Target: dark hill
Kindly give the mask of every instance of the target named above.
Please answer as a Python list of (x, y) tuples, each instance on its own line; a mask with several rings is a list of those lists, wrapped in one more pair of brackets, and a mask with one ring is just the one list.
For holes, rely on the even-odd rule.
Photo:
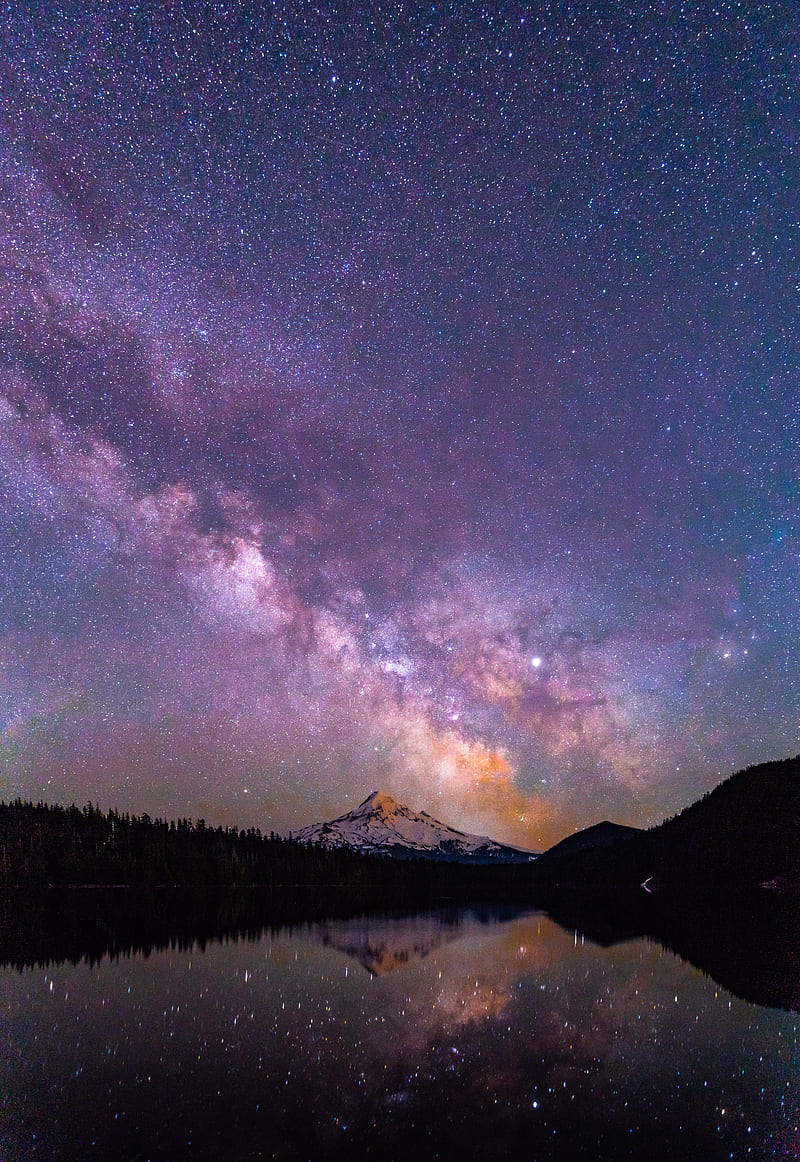
[(601, 824), (570, 837), (541, 855), (535, 866), (536, 884), (583, 888), (647, 883), (650, 889), (671, 885), (706, 887), (725, 884), (787, 884), (800, 882), (800, 757), (764, 764), (738, 772), (676, 816), (647, 831)]
[(559, 858), (568, 858), (584, 850), (593, 850), (611, 847), (641, 833), (640, 829), (615, 823), (607, 820), (576, 832), (547, 850), (548, 859)]
[[(652, 831), (656, 869), (654, 873), (666, 879), (689, 878), (700, 875), (719, 881), (745, 879), (762, 882), (778, 880), (800, 881), (800, 756), (786, 761), (763, 764), (736, 773), (699, 800)], [(680, 860), (680, 866), (675, 865), (676, 854)]]

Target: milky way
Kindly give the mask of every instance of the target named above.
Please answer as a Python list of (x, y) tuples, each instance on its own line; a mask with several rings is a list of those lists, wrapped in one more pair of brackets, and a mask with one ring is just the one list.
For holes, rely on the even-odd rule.
[(283, 829), (345, 811), (378, 786), (452, 824), (534, 846), (607, 816), (643, 825), (681, 807), (735, 768), (798, 751), (797, 423), (800, 286), (800, 22), (794, 5), (431, 4), (154, 4), (9, 4), (0, 25), (0, 401), (2, 793)]

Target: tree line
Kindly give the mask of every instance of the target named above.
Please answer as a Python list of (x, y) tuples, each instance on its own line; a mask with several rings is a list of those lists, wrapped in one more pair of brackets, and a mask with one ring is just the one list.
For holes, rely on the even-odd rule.
[(511, 869), (470, 866), (419, 859), (400, 859), (302, 843), (271, 833), (264, 835), (258, 828), (212, 827), (202, 819), (169, 821), (111, 810), (104, 812), (92, 804), (66, 807), (20, 800), (0, 804), (0, 885), (169, 885), (224, 886), (340, 885), (384, 888), (392, 892), (438, 893), (468, 888), (491, 890)]

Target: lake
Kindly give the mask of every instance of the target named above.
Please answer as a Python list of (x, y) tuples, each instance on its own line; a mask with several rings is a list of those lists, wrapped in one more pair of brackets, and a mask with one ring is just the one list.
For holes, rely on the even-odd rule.
[(61, 926), (53, 935), (33, 906), (16, 897), (11, 914), (37, 917), (16, 934), (0, 974), (0, 1156), (4, 1162), (83, 1162), (90, 1159), (143, 1160), (471, 1159), (652, 1160), (795, 1159), (800, 1156), (797, 1013), (744, 1000), (650, 937), (595, 940), (539, 911), (485, 905), (253, 923), (147, 941), (140, 931), (123, 947), (101, 913), (85, 952), (79, 950), (87, 918), (71, 917), (72, 903), (49, 906)]

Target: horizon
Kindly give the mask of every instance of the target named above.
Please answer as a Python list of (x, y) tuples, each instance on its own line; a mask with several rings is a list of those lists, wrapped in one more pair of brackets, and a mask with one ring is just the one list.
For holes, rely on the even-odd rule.
[[(150, 816), (148, 812), (127, 812), (112, 806), (100, 807), (99, 803), (90, 801), (65, 803), (16, 799), (0, 799), (0, 805), (13, 806), (17, 801), (24, 806), (82, 810), (89, 808), (107, 816), (111, 814), (121, 815), (130, 814), (135, 818), (148, 817), (150, 822), (157, 824), (167, 824), (183, 821), (195, 825), (201, 822), (212, 827), (225, 827), (243, 832), (249, 829), (232, 821), (220, 824), (209, 821), (202, 816), (180, 816), (171, 818), (164, 816)], [(397, 799), (383, 788), (377, 788), (357, 804), (331, 819), (312, 820), (295, 829), (282, 833), (269, 826), (269, 821), (265, 820), (265, 827), (257, 827), (265, 839), (274, 834), (283, 839), (296, 839), (296, 832), (310, 829), (329, 822), (335, 822), (363, 806), (374, 797), (388, 798), (393, 804), (409, 810), (414, 814), (428, 814)], [(763, 767), (780, 766), (800, 759), (800, 754), (776, 760), (769, 760), (732, 772), (709, 789), (697, 799), (684, 804), (675, 814), (681, 814), (709, 794), (737, 776)], [(606, 824), (620, 826), (616, 820), (601, 819), (590, 823), (584, 823), (547, 846), (555, 846), (572, 834)], [(648, 830), (670, 820), (675, 815), (669, 815), (641, 829)], [(431, 818), (432, 823), (442, 825), (452, 830), (452, 824), (443, 819)], [(501, 843), (496, 836), (483, 835), (476, 838), (486, 838)], [(537, 852), (530, 849), (520, 848), (520, 850), (529, 850), (531, 854), (543, 854), (547, 847)], [(252, 828), (258, 825), (250, 824)]]
[(354, 18), (334, 2), (255, 12), (213, 4), (188, 21), (156, 5), (62, 3), (16, 10), (0, 31), (8, 82), (1, 91), (0, 198), (0, 562), (3, 679), (0, 795), (64, 803), (89, 799), (126, 811), (288, 831), (334, 816), (366, 786), (380, 785), (452, 826), (517, 846), (548, 847), (593, 817), (646, 827), (679, 810), (735, 771), (796, 751), (800, 731), (798, 565), (798, 276), (795, 14), (760, 3), (747, 9), (576, 12), (567, 6), (378, 4)]

